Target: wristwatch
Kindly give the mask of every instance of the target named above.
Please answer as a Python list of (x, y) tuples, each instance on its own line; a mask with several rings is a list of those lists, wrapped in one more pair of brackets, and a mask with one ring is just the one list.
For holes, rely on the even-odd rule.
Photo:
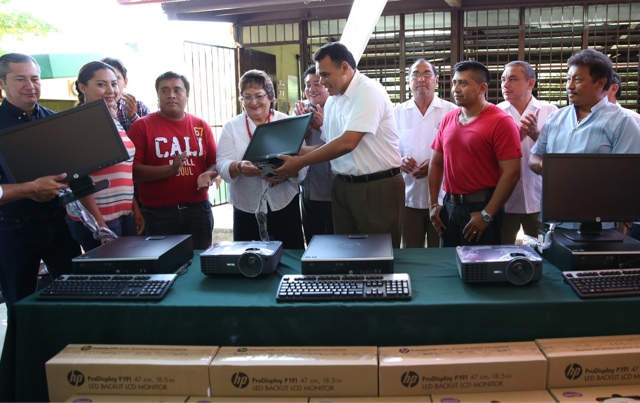
[(494, 219), (493, 218), (487, 211), (483, 209), (481, 213), (482, 217), (483, 218), (485, 222), (490, 222)]

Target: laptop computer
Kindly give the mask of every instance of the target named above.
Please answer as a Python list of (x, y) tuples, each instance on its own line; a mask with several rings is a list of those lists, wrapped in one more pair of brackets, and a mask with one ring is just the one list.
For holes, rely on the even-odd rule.
[(302, 274), (369, 274), (394, 273), (394, 258), (391, 238), (390, 234), (347, 235), (340, 234), (314, 235), (301, 259)]
[(190, 235), (164, 235), (160, 236), (124, 236), (119, 238), (77, 257), (72, 260), (72, 271), (76, 274), (165, 274), (174, 273), (179, 269), (190, 262), (193, 256), (193, 243)]
[(275, 177), (273, 169), (281, 166), (283, 162), (275, 156), (280, 155), (294, 155), (298, 154), (311, 121), (313, 114), (309, 113), (302, 115), (296, 116), (260, 125), (257, 126), (249, 144), (242, 159), (250, 161), (263, 171), (262, 176)]

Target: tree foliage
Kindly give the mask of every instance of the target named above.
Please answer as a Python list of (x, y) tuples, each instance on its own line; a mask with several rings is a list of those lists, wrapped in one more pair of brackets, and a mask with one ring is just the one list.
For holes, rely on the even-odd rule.
[(23, 40), (23, 36), (29, 34), (39, 36), (46, 36), (48, 33), (57, 31), (57, 28), (44, 20), (38, 18), (30, 13), (17, 10), (10, 7), (10, 0), (0, 0), (0, 43), (5, 36), (13, 36), (19, 40)]

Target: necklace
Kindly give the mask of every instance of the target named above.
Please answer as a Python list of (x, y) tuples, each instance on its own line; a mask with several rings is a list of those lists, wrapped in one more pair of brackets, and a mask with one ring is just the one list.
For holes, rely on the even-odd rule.
[(477, 115), (472, 117), (468, 117), (463, 114), (462, 108), (460, 109), (459, 116), (459, 120), (462, 125), (466, 125), (469, 123), (478, 116), (486, 108), (488, 104), (485, 102), (482, 108), (478, 113)]
[[(246, 128), (248, 133), (249, 138), (252, 139), (252, 133), (250, 128), (248, 115), (245, 115), (246, 124)], [(267, 119), (268, 120), (264, 123), (268, 123), (270, 122), (271, 114), (270, 112)]]

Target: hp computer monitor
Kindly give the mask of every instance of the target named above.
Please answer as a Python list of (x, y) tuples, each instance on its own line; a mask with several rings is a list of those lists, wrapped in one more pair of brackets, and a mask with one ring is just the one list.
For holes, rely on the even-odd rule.
[(614, 230), (602, 231), (602, 222), (617, 222), (640, 221), (640, 154), (544, 154), (543, 161), (542, 219), (545, 222), (580, 222), (580, 229), (574, 233), (565, 231), (566, 235), (571, 239), (584, 242), (595, 241), (613, 241), (622, 240), (621, 234)]
[(130, 158), (118, 131), (112, 116), (104, 100), (99, 100), (44, 118), (10, 128), (0, 132), (0, 164), (9, 182), (16, 183), (28, 182), (44, 176), (67, 173), (66, 181), (79, 198), (97, 191), (87, 175)]

